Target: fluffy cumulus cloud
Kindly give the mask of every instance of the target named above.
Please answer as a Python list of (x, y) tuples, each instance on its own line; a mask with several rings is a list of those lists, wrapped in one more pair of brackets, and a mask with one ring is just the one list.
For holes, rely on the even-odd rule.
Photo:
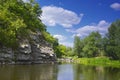
[(52, 36), (55, 38), (56, 38), (60, 41), (62, 41), (66, 40), (66, 37), (62, 35), (58, 34)]
[(83, 37), (88, 36), (91, 32), (95, 31), (94, 32), (98, 31), (103, 37), (107, 32), (108, 30), (108, 28), (110, 25), (111, 24), (105, 21), (106, 20), (102, 20), (97, 24), (87, 25), (79, 28), (75, 30), (70, 29), (72, 30), (68, 29), (66, 31), (74, 33), (73, 37), (74, 36), (76, 35), (77, 36)]
[(63, 41), (65, 42), (61, 42), (59, 43), (68, 47), (73, 47), (73, 43), (71, 42), (67, 42)]
[(31, 1), (29, 0), (22, 0), (24, 2), (26, 2), (24, 3)]
[(64, 8), (53, 6), (44, 6), (43, 8), (42, 6), (42, 10), (43, 12), (41, 18), (42, 22), (47, 25), (50, 26), (54, 26), (58, 25), (62, 26), (66, 28), (69, 28), (76, 24), (79, 24), (83, 16), (83, 14), (78, 15), (74, 12), (69, 10), (64, 9)]
[(109, 6), (115, 10), (120, 10), (120, 3), (114, 3)]

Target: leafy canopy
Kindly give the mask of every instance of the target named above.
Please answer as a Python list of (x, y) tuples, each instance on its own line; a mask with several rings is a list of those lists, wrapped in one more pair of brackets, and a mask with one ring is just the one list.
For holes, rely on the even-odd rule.
[(32, 31), (36, 31), (36, 29), (39, 29), (41, 31), (46, 31), (46, 28), (39, 18), (41, 14), (42, 11), (41, 10), (38, 4), (31, 0), (29, 3), (25, 3), (21, 0), (0, 0), (0, 44), (8, 47), (15, 47), (17, 43), (18, 36), (25, 36), (24, 33), (26, 33), (27, 35), (28, 30)]

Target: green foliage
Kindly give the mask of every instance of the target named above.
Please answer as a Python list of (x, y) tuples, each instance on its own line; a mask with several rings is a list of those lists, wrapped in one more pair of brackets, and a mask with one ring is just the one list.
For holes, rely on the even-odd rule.
[(73, 51), (74, 49), (74, 54), (78, 56), (79, 57), (81, 57), (81, 54), (80, 53), (82, 52), (82, 48), (83, 46), (79, 37), (77, 36), (75, 36), (74, 41), (74, 46)]
[(54, 53), (56, 53), (56, 55), (59, 59), (62, 55), (60, 51), (58, 45), (59, 47), (58, 39), (54, 39), (56, 40), (53, 42), (53, 45)]
[(61, 54), (61, 57), (66, 54), (66, 46), (62, 45), (60, 45), (58, 46), (60, 53), (58, 54)]
[(59, 46), (55, 46), (55, 52), (58, 58), (59, 58), (63, 57), (66, 53), (66, 46), (62, 45), (57, 45)]
[(79, 58), (80, 56), (83, 57), (94, 57), (103, 56), (107, 56), (111, 58), (111, 59), (115, 59), (119, 60), (118, 59), (120, 60), (120, 20), (116, 20), (118, 21), (113, 22), (110, 27), (109, 27), (107, 36), (106, 36), (102, 38), (100, 34), (97, 32), (93, 32), (88, 36), (81, 40), (80, 39), (79, 37), (75, 37), (74, 43), (74, 47), (73, 50), (74, 48), (74, 53), (78, 53), (76, 54)]
[(66, 47), (66, 51), (65, 55), (69, 57), (73, 56), (73, 49), (70, 47)]
[(97, 32), (92, 32), (91, 34), (83, 39), (80, 40), (80, 38), (76, 36), (74, 40), (74, 46), (73, 50), (74, 48), (74, 53), (79, 57), (95, 57), (101, 55), (99, 54), (103, 54), (104, 50), (102, 53), (102, 46), (101, 39), (102, 41), (101, 35)]
[(97, 65), (101, 66), (99, 65), (105, 66), (109, 66), (120, 67), (120, 62), (115, 60), (111, 60), (107, 57), (97, 57), (95, 58), (74, 58), (73, 61), (74, 59), (74, 63), (78, 63), (88, 65), (94, 65), (99, 66)]
[(108, 30), (108, 39), (107, 50), (108, 56), (113, 58), (114, 59), (120, 59), (120, 20), (119, 20), (115, 22), (111, 24), (111, 25)]
[(58, 40), (56, 38), (56, 40), (53, 44), (54, 52), (55, 52), (57, 57), (60, 58), (64, 57), (68, 57), (72, 56), (72, 48), (71, 47), (67, 47), (63, 45), (59, 44), (58, 45)]
[(17, 31), (21, 29), (21, 28), (25, 28), (26, 26), (24, 23), (23, 19), (17, 17), (16, 14), (13, 13), (8, 10), (10, 9), (8, 9), (10, 5), (14, 5), (16, 4), (9, 3), (6, 1), (7, 2), (3, 4), (5, 5), (0, 5), (0, 43), (3, 45), (10, 47), (15, 47), (16, 46), (17, 36)]
[(91, 34), (84, 39), (84, 46), (82, 50), (83, 50), (84, 55), (82, 56), (89, 57), (95, 57), (99, 55), (101, 50), (101, 35), (97, 32), (92, 32)]
[(50, 33), (43, 31), (42, 30), (43, 37), (44, 35), (45, 40), (52, 44), (54, 44), (56, 41), (55, 37), (54, 39), (53, 36), (50, 35)]
[(24, 3), (23, 0), (1, 0), (0, 3), (0, 45), (3, 45), (8, 47), (12, 47), (12, 48), (17, 46), (17, 42), (18, 36), (23, 36), (21, 37), (27, 36), (27, 35), (30, 29), (30, 31), (33, 31), (39, 30), (45, 32), (46, 32), (46, 28), (39, 18), (41, 14), (42, 11), (41, 10), (38, 4), (33, 1), (35, 0), (33, 0), (28, 3)]

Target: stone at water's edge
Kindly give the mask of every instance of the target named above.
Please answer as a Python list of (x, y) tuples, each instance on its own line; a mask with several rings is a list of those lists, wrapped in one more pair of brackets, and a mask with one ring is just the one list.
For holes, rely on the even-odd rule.
[(40, 32), (37, 31), (36, 33), (31, 33), (30, 35), (30, 39), (24, 38), (25, 39), (19, 38), (19, 46), (17, 50), (12, 50), (11, 48), (1, 47), (0, 50), (0, 64), (32, 64), (47, 63), (55, 63), (56, 61), (56, 54), (55, 56), (54, 51), (52, 47), (49, 43), (44, 40)]

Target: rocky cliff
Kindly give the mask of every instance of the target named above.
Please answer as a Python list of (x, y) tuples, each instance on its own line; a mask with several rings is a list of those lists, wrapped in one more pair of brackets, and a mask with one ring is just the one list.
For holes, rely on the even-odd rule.
[(56, 54), (55, 56), (54, 51), (52, 47), (48, 42), (44, 40), (42, 35), (41, 32), (37, 31), (33, 33), (33, 32), (30, 33), (28, 37), (25, 38), (24, 36), (24, 38), (18, 37), (18, 42), (19, 44), (17, 49), (13, 50), (12, 48), (8, 48), (3, 46), (0, 47), (0, 64), (32, 64), (47, 63), (55, 63), (56, 61)]

